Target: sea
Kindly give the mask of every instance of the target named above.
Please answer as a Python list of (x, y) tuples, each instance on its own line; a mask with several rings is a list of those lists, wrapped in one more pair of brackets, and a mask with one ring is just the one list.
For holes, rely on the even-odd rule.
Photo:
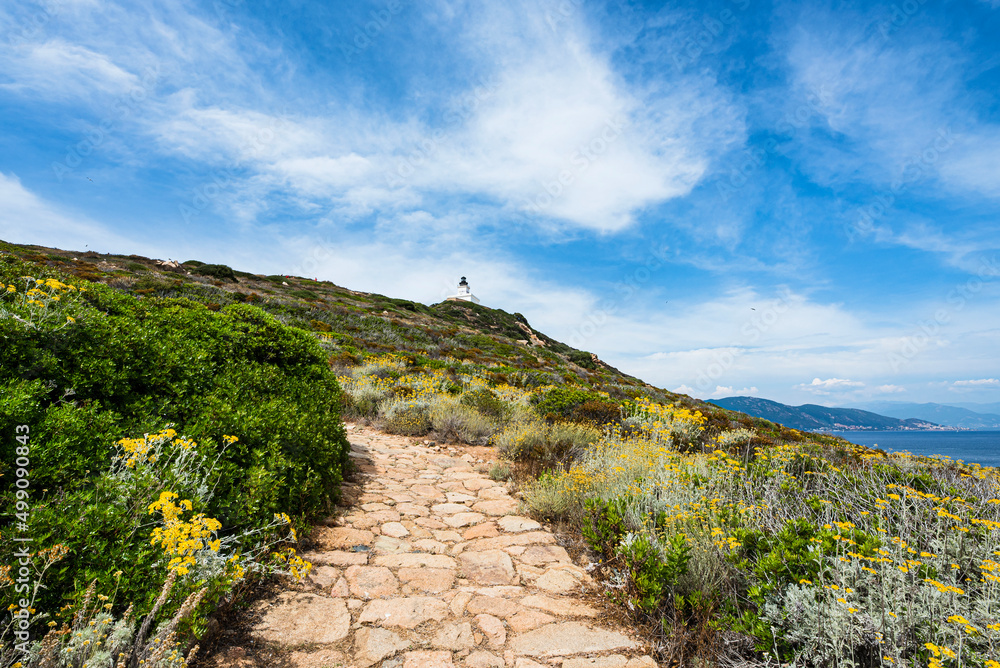
[(835, 431), (830, 433), (842, 437), (851, 442), (892, 452), (907, 451), (916, 455), (942, 455), (987, 466), (1000, 468), (1000, 431)]

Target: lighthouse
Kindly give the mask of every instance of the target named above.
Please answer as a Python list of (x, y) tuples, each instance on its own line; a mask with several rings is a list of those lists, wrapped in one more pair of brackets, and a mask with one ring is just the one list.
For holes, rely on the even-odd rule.
[(468, 283), (466, 277), (463, 276), (459, 282), (457, 294), (454, 295), (447, 298), (449, 300), (469, 301), (476, 304), (480, 304), (480, 300), (472, 294)]

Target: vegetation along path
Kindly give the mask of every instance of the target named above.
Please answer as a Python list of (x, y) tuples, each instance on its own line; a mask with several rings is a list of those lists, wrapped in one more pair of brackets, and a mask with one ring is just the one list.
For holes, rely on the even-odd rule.
[[(314, 564), (307, 580), (256, 604), (253, 640), (278, 648), (281, 666), (319, 668), (342, 666), (394, 668), (529, 668), (542, 665), (569, 668), (656, 668), (641, 641), (602, 622), (602, 610), (584, 600), (592, 583), (589, 576), (539, 523), (517, 514), (518, 504), (503, 483), (495, 482), (477, 470), (474, 457), (415, 439), (348, 425), (353, 457), (361, 472), (355, 505), (314, 533), (318, 549), (302, 556)], [(228, 647), (206, 662), (215, 667), (256, 665), (243, 647)]]

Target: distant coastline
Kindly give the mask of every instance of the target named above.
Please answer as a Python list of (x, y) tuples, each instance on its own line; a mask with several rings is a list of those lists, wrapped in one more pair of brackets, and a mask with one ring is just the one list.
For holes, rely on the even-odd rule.
[(992, 431), (990, 430), (977, 430), (968, 428), (940, 425), (887, 428), (867, 426), (837, 425), (833, 427), (823, 427), (811, 430), (818, 433), (849, 432), (878, 432), (887, 433), (910, 432), (965, 432)]

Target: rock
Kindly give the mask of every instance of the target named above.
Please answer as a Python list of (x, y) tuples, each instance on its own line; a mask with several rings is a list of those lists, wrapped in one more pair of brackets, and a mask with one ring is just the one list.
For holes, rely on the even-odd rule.
[(488, 585), (506, 585), (518, 583), (518, 577), (509, 555), (499, 549), (480, 552), (464, 552), (459, 556), (465, 576), (477, 584)]
[(503, 623), (498, 618), (488, 614), (478, 614), (475, 618), (477, 624), (486, 636), (489, 641), (490, 646), (494, 648), (502, 648), (506, 642), (506, 631)]
[(387, 597), (396, 594), (399, 588), (399, 581), (388, 568), (380, 566), (351, 566), (345, 572), (345, 576), (352, 594), (359, 598), (366, 599)]
[(467, 605), (473, 596), (470, 592), (459, 591), (452, 600), (449, 606), (452, 613), (455, 617), (459, 617), (463, 616)]
[(550, 569), (535, 580), (534, 585), (539, 588), (550, 593), (559, 594), (564, 594), (580, 590), (581, 586), (580, 581), (574, 573), (567, 569)]
[(438, 519), (430, 517), (418, 517), (413, 521), (418, 525), (432, 531), (439, 530), (443, 530), (449, 527)]
[(432, 640), (432, 646), (436, 648), (457, 651), (471, 649), (474, 645), (473, 634), (470, 622), (459, 622), (461, 623), (444, 624)]
[(565, 659), (562, 664), (562, 668), (625, 668), (628, 662), (627, 658), (621, 655), (609, 655), (609, 656), (589, 658), (573, 658)]
[(362, 623), (372, 623), (377, 622), (386, 627), (401, 627), (411, 629), (427, 621), (442, 621), (447, 615), (448, 611), (446, 603), (436, 598), (426, 597), (411, 597), (407, 598), (380, 599), (370, 602), (362, 612), (358, 620)]
[(486, 515), (497, 516), (502, 516), (515, 511), (517, 508), (517, 502), (511, 499), (498, 499), (494, 500), (487, 500), (478, 502), (472, 506), (472, 510)]
[(428, 552), (438, 554), (445, 554), (448, 550), (448, 544), (425, 538), (420, 540), (414, 541), (413, 547), (423, 552)]
[(412, 548), (409, 543), (400, 539), (389, 536), (379, 536), (373, 543), (372, 547), (374, 551), (382, 553), (395, 554), (409, 552)]
[(458, 513), (469, 512), (469, 507), (463, 504), (455, 503), (444, 503), (442, 504), (438, 504), (431, 507), (431, 512), (440, 515), (452, 515)]
[(564, 622), (550, 624), (517, 636), (511, 643), (510, 647), (516, 655), (525, 655), (543, 658), (633, 649), (639, 647), (636, 643), (620, 633), (603, 629), (592, 629), (579, 622)]
[(406, 653), (402, 668), (454, 668), (451, 652), (447, 651), (414, 651)]
[(410, 531), (400, 523), (397, 521), (392, 522), (388, 522), (382, 525), (381, 528), (382, 535), (399, 539), (410, 535)]
[(402, 516), (419, 516), (424, 517), (429, 516), (430, 512), (426, 507), (412, 503), (397, 504), (395, 508)]
[(459, 492), (447, 492), (446, 496), (448, 503), (463, 504), (470, 502), (474, 502), (478, 499), (476, 496)]
[(303, 559), (314, 564), (320, 564), (334, 566), (366, 565), (368, 561), (368, 552), (326, 551), (322, 552), (310, 552), (301, 555)]
[(540, 595), (534, 595), (523, 598), (520, 602), (523, 606), (539, 609), (560, 616), (570, 616), (593, 617), (598, 616), (598, 611), (576, 599), (570, 598), (561, 598), (557, 599)]
[(354, 638), (354, 657), (356, 665), (360, 668), (366, 668), (399, 651), (409, 648), (411, 643), (389, 630), (378, 628), (362, 627), (356, 631)]
[(473, 540), (479, 538), (490, 538), (498, 536), (499, 532), (497, 526), (494, 522), (484, 522), (484, 523), (476, 525), (468, 529), (461, 535), (464, 540)]
[(478, 491), (497, 486), (497, 483), (491, 480), (481, 477), (476, 478), (470, 478), (463, 481), (463, 487), (470, 491)]
[(485, 519), (485, 516), (476, 512), (462, 512), (451, 515), (442, 517), (445, 524), (454, 528), (459, 528), (473, 524), (477, 524)]
[(476, 596), (467, 603), (466, 609), (470, 615), (488, 614), (503, 618), (509, 617), (515, 614), (519, 609), (517, 604), (513, 601), (507, 599), (490, 596)]
[(549, 533), (541, 531), (534, 531), (508, 535), (502, 535), (492, 538), (487, 538), (476, 540), (470, 543), (469, 549), (477, 551), (496, 549), (501, 549), (517, 545), (548, 544), (556, 543), (553, 535)]
[(353, 529), (364, 529), (369, 530), (376, 526), (379, 522), (375, 519), (367, 516), (361, 516), (356, 519), (349, 520), (348, 523)]
[(400, 513), (393, 510), (386, 510), (382, 511), (376, 512), (366, 514), (366, 518), (374, 521), (379, 524), (400, 522), (401, 517)]
[(525, 657), (518, 657), (513, 664), (514, 668), (549, 668), (545, 666)]
[(471, 668), (504, 668), (504, 663), (503, 659), (489, 652), (483, 651), (478, 651), (470, 654), (465, 660), (465, 665)]
[(284, 592), (275, 599), (274, 604), (265, 613), (262, 619), (253, 629), (253, 633), (265, 640), (287, 646), (311, 644), (328, 644), (336, 642), (346, 637), (350, 631), (351, 618), (344, 601), (340, 599), (306, 593)]
[(332, 586), (339, 579), (341, 572), (338, 568), (323, 565), (314, 567), (310, 572), (308, 576), (309, 581), (318, 587), (326, 589)]
[(375, 536), (371, 531), (357, 529), (346, 527), (324, 527), (318, 531), (317, 540), (323, 547), (332, 550), (344, 550), (358, 546), (367, 546), (374, 540)]
[(502, 530), (509, 533), (518, 533), (526, 531), (533, 531), (541, 529), (541, 525), (537, 522), (528, 518), (510, 515), (497, 519), (497, 523)]
[(481, 489), (478, 494), (479, 500), (493, 500), (510, 498), (508, 491), (505, 487), (499, 485), (495, 485), (490, 487)]
[(449, 590), (453, 586), (457, 572), (453, 569), (429, 568), (418, 567), (416, 568), (399, 568), (398, 575), (400, 580), (419, 590), (430, 593), (442, 593)]
[(658, 668), (656, 661), (651, 656), (645, 655), (644, 656), (636, 657), (629, 660), (625, 668)]
[(419, 567), (436, 568), (457, 568), (457, 563), (454, 558), (444, 555), (421, 553), (407, 553), (405, 554), (377, 556), (374, 561), (376, 565), (392, 568), (415, 568)]
[(342, 575), (331, 590), (330, 595), (336, 597), (346, 598), (350, 596), (350, 589), (346, 579)]
[(433, 499), (440, 498), (445, 498), (444, 494), (434, 486), (430, 485), (415, 485), (410, 488), (410, 492), (420, 497)]
[(519, 560), (523, 563), (534, 566), (541, 566), (553, 562), (572, 563), (570, 556), (563, 547), (555, 545), (532, 545), (527, 547), (521, 555)]
[(344, 653), (336, 650), (327, 648), (311, 651), (294, 651), (288, 657), (289, 665), (299, 668), (325, 668), (332, 666), (345, 665), (347, 662), (347, 658)]
[(451, 530), (434, 530), (433, 532), (434, 538), (438, 541), (445, 543), (454, 543), (462, 540), (462, 536), (455, 531)]
[(516, 633), (522, 633), (555, 621), (556, 617), (534, 610), (521, 610), (512, 616), (507, 618), (507, 622), (512, 631)]

